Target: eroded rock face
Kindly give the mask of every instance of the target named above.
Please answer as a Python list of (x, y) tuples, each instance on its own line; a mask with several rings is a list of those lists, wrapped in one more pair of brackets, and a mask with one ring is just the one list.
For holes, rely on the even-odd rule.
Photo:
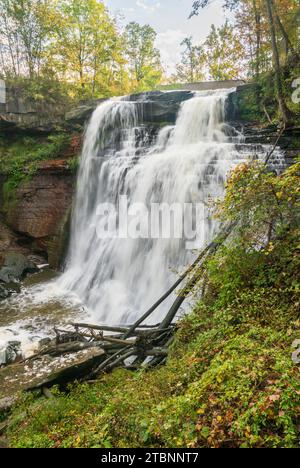
[(14, 231), (25, 236), (29, 239), (34, 250), (41, 253), (46, 252), (48, 256), (49, 263), (52, 268), (58, 268), (65, 246), (65, 233), (70, 215), (74, 190), (75, 174), (69, 170), (67, 160), (42, 161), (37, 172), (32, 179), (21, 186), (17, 191), (15, 199), (9, 205), (7, 211), (7, 223)]
[[(134, 94), (127, 97), (131, 102), (137, 102), (139, 111), (140, 123), (143, 124), (174, 124), (179, 110), (182, 103), (183, 102), (193, 97), (193, 92), (184, 90), (180, 91), (172, 91), (168, 92), (154, 91), (144, 93)], [(83, 126), (90, 117), (99, 104), (106, 100), (103, 99), (99, 100), (87, 101), (68, 112), (65, 116), (65, 120), (68, 125), (74, 128), (78, 125)]]
[(17, 131), (29, 133), (44, 133), (48, 134), (54, 131), (58, 125), (60, 125), (63, 119), (64, 109), (56, 103), (51, 105), (49, 103), (41, 102), (37, 102), (29, 98), (23, 90), (17, 87), (15, 88), (7, 88), (6, 95), (6, 104), (0, 104), (0, 129), (9, 132), (13, 132)]

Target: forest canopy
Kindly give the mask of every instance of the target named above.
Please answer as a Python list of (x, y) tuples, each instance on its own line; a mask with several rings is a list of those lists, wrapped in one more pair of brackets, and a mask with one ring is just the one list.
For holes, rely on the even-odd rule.
[[(291, 91), (293, 80), (300, 75), (300, 0), (224, 0), (223, 7), (230, 19), (218, 28), (213, 24), (205, 40), (198, 44), (191, 35), (183, 40), (181, 58), (172, 77), (164, 68), (159, 50), (156, 46), (157, 33), (150, 25), (133, 22), (126, 25), (111, 14), (102, 0), (0, 0), (0, 77), (17, 85), (25, 80), (31, 96), (38, 98), (52, 94), (66, 95), (75, 100), (105, 97), (155, 89), (163, 85), (170, 85), (207, 80), (243, 79), (257, 83), (263, 88), (264, 106), (268, 108), (268, 101), (272, 101), (275, 88), (280, 117), (286, 124), (297, 110), (292, 103), (287, 102), (287, 90)], [(199, 15), (213, 0), (191, 1), (186, 18)], [(261, 95), (257, 92), (256, 101), (261, 103)], [(269, 121), (273, 117), (266, 111)]]
[(33, 80), (50, 79), (57, 80), (79, 97), (95, 97), (122, 94), (135, 90), (141, 91), (157, 85), (161, 81), (162, 69), (159, 52), (154, 46), (156, 33), (149, 25), (141, 26), (136, 23), (131, 23), (123, 30), (119, 27), (117, 19), (112, 17), (102, 1), (94, 0), (0, 0), (0, 60), (2, 77), (16, 81), (23, 78)]

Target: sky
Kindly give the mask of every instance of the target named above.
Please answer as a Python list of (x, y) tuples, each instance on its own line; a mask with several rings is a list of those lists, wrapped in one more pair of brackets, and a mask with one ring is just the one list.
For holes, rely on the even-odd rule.
[(222, 6), (222, 0), (212, 0), (212, 4), (208, 7), (201, 11), (200, 15), (191, 19), (187, 19), (192, 9), (193, 0), (106, 0), (105, 2), (112, 14), (122, 13), (123, 17), (122, 23), (126, 24), (131, 21), (135, 21), (141, 24), (150, 24), (158, 33), (156, 45), (160, 50), (163, 64), (167, 75), (171, 75), (175, 70), (175, 65), (180, 61), (180, 44), (186, 36), (193, 36), (194, 40), (200, 42), (205, 39), (209, 32), (212, 24), (219, 26), (223, 24), (226, 18)]

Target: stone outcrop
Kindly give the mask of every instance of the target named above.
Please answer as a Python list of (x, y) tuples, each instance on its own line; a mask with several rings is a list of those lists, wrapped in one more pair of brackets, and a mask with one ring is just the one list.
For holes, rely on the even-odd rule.
[(0, 222), (0, 269), (4, 266), (6, 256), (11, 253), (17, 253), (21, 254), (25, 256), (29, 256), (31, 252), (26, 246), (26, 242), (21, 242), (24, 240), (23, 237), (12, 232), (4, 222), (3, 218)]
[[(141, 124), (157, 124), (162, 125), (167, 124), (171, 125), (175, 123), (181, 103), (189, 99), (193, 96), (193, 92), (186, 90), (180, 91), (171, 91), (167, 92), (155, 91), (143, 93), (133, 94), (127, 98), (132, 102), (138, 102), (138, 108), (139, 120)], [(66, 124), (72, 128), (78, 128), (78, 126), (83, 126), (90, 117), (95, 109), (100, 103), (105, 101), (105, 99), (100, 100), (87, 101), (67, 113), (65, 117)]]
[(54, 131), (58, 126), (62, 124), (65, 109), (56, 103), (51, 104), (44, 101), (35, 101), (34, 99), (27, 97), (23, 89), (21, 89), (17, 88), (7, 88), (5, 103), (0, 104), (0, 131), (13, 132), (18, 131), (28, 133), (44, 133), (48, 134)]
[(75, 175), (68, 167), (68, 159), (61, 160), (45, 161), (41, 163), (35, 175), (27, 182), (21, 185), (17, 191), (14, 197), (8, 205), (6, 212), (6, 222), (11, 229), (23, 237), (34, 251), (41, 254), (46, 254), (51, 267), (58, 268), (65, 249), (68, 236), (68, 224), (70, 216), (73, 196)]
[(97, 100), (84, 101), (78, 106), (72, 109), (65, 114), (65, 121), (68, 126), (75, 127), (79, 127), (83, 126), (90, 117), (95, 109), (96, 109), (98, 105), (105, 101), (107, 99), (101, 99)]
[(33, 273), (37, 270), (35, 264), (29, 260), (23, 255), (18, 253), (9, 253), (5, 255), (3, 266), (0, 270), (0, 282), (7, 284), (18, 282), (26, 273)]

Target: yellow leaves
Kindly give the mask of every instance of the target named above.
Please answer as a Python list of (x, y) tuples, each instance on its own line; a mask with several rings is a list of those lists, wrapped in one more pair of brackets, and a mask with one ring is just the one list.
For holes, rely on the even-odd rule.
[(266, 256), (270, 255), (274, 250), (275, 246), (274, 246), (273, 242), (270, 242), (267, 247), (264, 251)]
[(282, 199), (284, 194), (283, 193), (281, 190), (280, 192), (278, 192), (277, 191), (276, 196), (278, 199)]
[(204, 415), (205, 413), (206, 408), (207, 410), (207, 405), (203, 405), (199, 410), (198, 408), (197, 414), (200, 415)]

